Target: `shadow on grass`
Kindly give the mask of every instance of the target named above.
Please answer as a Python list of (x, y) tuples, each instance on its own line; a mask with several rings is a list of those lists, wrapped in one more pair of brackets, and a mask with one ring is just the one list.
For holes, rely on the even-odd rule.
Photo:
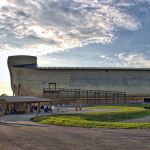
[(82, 120), (92, 121), (107, 122), (115, 122), (122, 121), (130, 119), (139, 118), (141, 118), (145, 116), (150, 115), (150, 111), (141, 111), (143, 112), (127, 113), (126, 112), (120, 113), (115, 112), (109, 113), (100, 113), (84, 114), (74, 114), (58, 115), (54, 115), (54, 117), (65, 117), (72, 118), (70, 117), (80, 118)]

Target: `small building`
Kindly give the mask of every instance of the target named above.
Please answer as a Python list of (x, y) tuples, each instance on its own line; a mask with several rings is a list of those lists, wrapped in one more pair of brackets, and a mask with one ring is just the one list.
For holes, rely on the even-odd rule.
[(23, 113), (28, 113), (32, 112), (32, 107), (36, 105), (40, 110), (40, 106), (44, 104), (47, 105), (51, 105), (51, 100), (49, 99), (40, 98), (27, 96), (1, 96), (0, 99), (0, 106), (3, 110), (4, 114), (10, 114), (14, 113), (18, 114)]

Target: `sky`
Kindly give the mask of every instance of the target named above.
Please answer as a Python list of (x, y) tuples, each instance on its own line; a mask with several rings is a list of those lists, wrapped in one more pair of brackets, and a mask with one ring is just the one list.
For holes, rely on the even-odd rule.
[(7, 64), (7, 57), (11, 55), (32, 55), (38, 57), (38, 66), (67, 66), (101, 67), (140, 67), (150, 68), (150, 0), (1, 0), (0, 5), (0, 94), (6, 93), (11, 96), (12, 92), (10, 86), (10, 79)]

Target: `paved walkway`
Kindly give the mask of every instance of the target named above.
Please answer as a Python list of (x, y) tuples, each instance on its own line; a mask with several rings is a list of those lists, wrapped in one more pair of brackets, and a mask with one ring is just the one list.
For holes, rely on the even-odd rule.
[(32, 124), (33, 122), (32, 123), (31, 118), (35, 117), (34, 116), (34, 114), (14, 114), (10, 115), (7, 115), (3, 116), (1, 120), (3, 120), (0, 122), (5, 123), (10, 123), (21, 124), (19, 123), (26, 124)]
[[(6, 115), (2, 117), (2, 122), (13, 123), (20, 123), (29, 124), (33, 124), (33, 121), (32, 123), (31, 118), (35, 117), (35, 115), (33, 114), (14, 114), (10, 115)], [(114, 108), (108, 109), (88, 109), (84, 108), (80, 111), (75, 111), (75, 108), (66, 108), (64, 112), (60, 111), (62, 112), (57, 112), (57, 109), (55, 109), (54, 114), (63, 114), (78, 113), (82, 113), (97, 112), (109, 112), (116, 111), (116, 107), (114, 110)], [(44, 115), (51, 115), (51, 113), (46, 113), (42, 114), (39, 114), (39, 116)]]

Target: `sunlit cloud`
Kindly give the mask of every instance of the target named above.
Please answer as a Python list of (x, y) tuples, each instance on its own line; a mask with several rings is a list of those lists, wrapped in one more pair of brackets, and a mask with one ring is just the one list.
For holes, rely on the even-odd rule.
[(140, 52), (137, 51), (137, 52), (134, 51), (130, 53), (123, 52), (125, 53), (120, 53), (118, 56), (119, 60), (121, 61), (124, 66), (140, 67), (150, 67), (150, 60), (145, 58), (144, 54)]
[[(34, 55), (38, 56), (38, 66), (79, 66), (102, 67), (150, 67), (150, 63), (149, 59), (150, 55), (149, 51), (150, 49), (150, 32), (149, 28), (150, 24), (149, 17), (150, 19), (150, 0), (1, 0), (0, 5), (0, 65), (1, 69), (0, 93), (9, 92), (10, 90), (9, 75), (7, 64), (7, 57), (10, 55)], [(134, 51), (138, 49), (140, 51)]]
[(117, 38), (116, 33), (118, 28), (134, 31), (139, 29), (141, 25), (139, 21), (135, 17), (128, 14), (116, 6), (119, 5), (112, 5), (113, 1), (109, 1), (109, 3), (104, 3), (104, 1), (92, 0), (28, 0), (4, 0), (0, 5), (0, 31), (1, 35), (0, 40), (0, 44), (1, 50), (5, 49), (10, 49), (14, 51), (20, 49), (23, 51), (30, 51), (39, 54), (39, 50), (42, 53), (54, 52), (76, 47), (80, 47), (91, 43), (95, 43), (108, 44)]

